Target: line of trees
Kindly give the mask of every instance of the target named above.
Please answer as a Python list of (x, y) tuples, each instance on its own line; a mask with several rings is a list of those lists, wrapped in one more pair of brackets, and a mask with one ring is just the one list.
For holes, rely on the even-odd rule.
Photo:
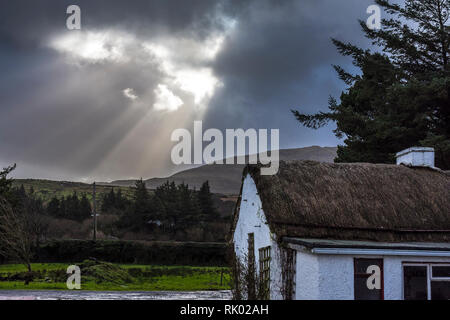
[[(117, 191), (113, 188), (108, 192), (103, 194), (100, 199), (100, 209), (103, 214), (114, 214), (120, 216), (117, 226), (119, 229), (130, 228), (136, 231), (143, 231), (151, 226), (158, 226), (165, 230), (174, 232), (179, 229), (183, 229), (191, 225), (213, 220), (218, 218), (218, 213), (214, 205), (212, 195), (208, 181), (204, 182), (199, 190), (191, 190), (188, 185), (184, 183), (177, 185), (173, 182), (167, 182), (157, 188), (154, 192), (150, 192), (146, 187), (145, 183), (142, 179), (135, 182), (132, 199), (129, 199), (122, 194), (122, 190), (118, 187)], [(85, 193), (80, 196), (76, 192), (59, 200), (55, 195), (45, 207), (39, 199), (34, 199), (42, 208), (42, 212), (54, 218), (75, 220), (80, 222), (91, 217), (92, 211), (90, 202)], [(21, 194), (27, 194), (22, 186), (18, 189)], [(30, 190), (30, 195), (34, 191)]]
[(91, 204), (84, 192), (80, 198), (75, 190), (72, 195), (58, 199), (57, 197), (53, 197), (47, 205), (46, 209), (46, 213), (50, 216), (58, 218), (68, 219), (78, 221), (82, 221), (91, 217)]
[[(116, 224), (118, 230), (128, 229), (135, 232), (149, 232), (153, 229), (158, 228), (167, 233), (173, 234), (181, 230), (185, 230), (193, 225), (200, 226), (204, 223), (214, 221), (218, 218), (218, 212), (214, 205), (212, 195), (208, 181), (204, 182), (199, 190), (191, 190), (188, 185), (183, 183), (178, 185), (168, 181), (152, 192), (147, 189), (143, 179), (136, 181), (131, 199), (124, 196), (120, 188), (112, 189), (100, 197), (100, 211), (104, 214), (113, 214), (120, 217)], [(39, 199), (34, 199), (42, 208), (43, 213), (58, 219), (67, 219), (81, 222), (91, 217), (92, 211), (91, 204), (85, 193), (79, 196), (75, 191), (73, 194), (59, 199), (55, 196), (44, 206)], [(23, 186), (18, 189), (21, 194), (26, 194)], [(32, 194), (32, 189), (28, 192)]]
[(208, 180), (205, 182), (198, 191), (189, 189), (188, 185), (184, 183), (177, 185), (173, 182), (167, 182), (159, 187), (152, 193), (146, 188), (145, 183), (141, 179), (135, 183), (133, 198), (132, 200), (127, 200), (121, 195), (120, 190), (116, 192), (112, 191), (104, 196), (102, 207), (103, 212), (110, 210), (122, 212), (119, 224), (122, 227), (130, 227), (136, 230), (141, 230), (150, 227), (158, 227), (170, 232), (175, 232), (181, 229), (185, 229), (194, 224), (199, 225), (205, 222), (217, 219), (219, 214), (214, 206)]
[[(202, 226), (203, 223), (215, 221), (219, 218), (218, 212), (214, 205), (212, 195), (208, 181), (204, 182), (199, 190), (191, 190), (188, 185), (184, 183), (177, 185), (173, 182), (167, 182), (152, 192), (147, 189), (145, 183), (141, 180), (136, 181), (131, 200), (124, 196), (120, 188), (116, 190), (112, 189), (100, 197), (100, 209), (102, 214), (113, 214), (120, 217), (116, 224), (118, 230), (128, 229), (135, 232), (139, 231), (148, 232), (156, 227), (168, 233), (175, 233), (193, 226)], [(57, 219), (66, 219), (81, 222), (92, 217), (92, 204), (85, 193), (80, 195), (75, 191), (71, 195), (60, 198), (54, 197), (46, 204), (39, 198), (35, 196), (33, 187), (27, 192), (23, 185), (17, 188), (11, 187), (12, 180), (4, 179), (0, 187), (5, 199), (11, 204), (12, 208), (19, 208), (26, 204), (28, 208), (32, 208), (33, 214), (42, 217), (51, 217)], [(11, 167), (4, 170), (4, 177), (15, 168)]]

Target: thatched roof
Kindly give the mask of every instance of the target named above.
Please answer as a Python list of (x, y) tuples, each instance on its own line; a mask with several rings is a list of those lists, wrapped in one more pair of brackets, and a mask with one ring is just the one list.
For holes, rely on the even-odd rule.
[(299, 237), (386, 241), (437, 241), (450, 242), (450, 176), (443, 172), (425, 168), (410, 168), (403, 166), (376, 164), (335, 164), (306, 161), (282, 161), (277, 176), (260, 176), (260, 165), (247, 166), (244, 172), (244, 177), (249, 173), (255, 181), (270, 228), (279, 237)]

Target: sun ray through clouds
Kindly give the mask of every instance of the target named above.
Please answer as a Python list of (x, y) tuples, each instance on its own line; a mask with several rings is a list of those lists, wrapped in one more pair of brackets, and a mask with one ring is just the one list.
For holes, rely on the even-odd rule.
[[(124, 154), (127, 159), (131, 151), (125, 151), (131, 149), (135, 155), (133, 165), (137, 171), (145, 173), (149, 161), (157, 162), (170, 161), (170, 136), (172, 131), (178, 128), (190, 128), (194, 120), (202, 120), (209, 103), (215, 92), (222, 84), (209, 66), (220, 51), (226, 35), (231, 29), (225, 31), (217, 32), (202, 40), (185, 37), (170, 37), (149, 39), (139, 38), (134, 35), (112, 30), (100, 30), (62, 34), (54, 37), (48, 42), (48, 46), (57, 52), (65, 59), (68, 66), (78, 72), (82, 69), (84, 77), (91, 83), (98, 79), (105, 88), (101, 92), (111, 90), (111, 97), (122, 99), (123, 109), (115, 113), (115, 117), (106, 123), (99, 123), (93, 135), (71, 156), (69, 161), (75, 164), (86, 161), (95, 154), (105, 141), (115, 141), (102, 154), (102, 158), (97, 160), (90, 170), (90, 174), (104, 171), (105, 177), (111, 174), (110, 167), (121, 164)], [(111, 83), (104, 75), (114, 70), (130, 64), (135, 66), (136, 74), (130, 74), (130, 81), (119, 88), (116, 83)], [(70, 132), (94, 113), (96, 108), (107, 108), (106, 105), (91, 107), (84, 116), (72, 121), (71, 125), (62, 129)], [(116, 130), (122, 126), (120, 137), (115, 136)], [(151, 142), (152, 148), (145, 148), (145, 141)], [(158, 151), (155, 155), (155, 150), (165, 150), (165, 155)], [(161, 128), (156, 132), (155, 127)]]

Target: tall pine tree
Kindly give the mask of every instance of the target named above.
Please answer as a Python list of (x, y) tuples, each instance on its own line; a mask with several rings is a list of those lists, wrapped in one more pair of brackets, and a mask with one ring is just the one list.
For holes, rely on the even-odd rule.
[(134, 204), (131, 209), (131, 212), (127, 216), (126, 220), (128, 225), (133, 226), (138, 229), (143, 228), (148, 220), (151, 209), (151, 199), (145, 183), (142, 179), (136, 181), (134, 189)]
[(8, 176), (16, 167), (15, 163), (13, 166), (12, 166), (7, 167), (2, 169), (4, 170), (0, 170), (0, 198), (3, 198), (4, 200), (11, 201), (13, 201), (11, 192), (13, 179), (9, 178), (8, 177)]
[(87, 197), (87, 196), (84, 192), (79, 203), (79, 220), (81, 220), (90, 219), (92, 211), (91, 204)]
[(53, 197), (50, 201), (47, 206), (47, 214), (53, 217), (56, 217), (61, 216), (60, 213), (60, 201), (55, 197)]
[(380, 48), (380, 52), (375, 53), (341, 41), (333, 39), (334, 44), (342, 55), (351, 57), (355, 66), (361, 69), (361, 75), (352, 75), (339, 66), (334, 66), (340, 78), (348, 85), (348, 89), (341, 94), (340, 102), (330, 97), (329, 111), (311, 115), (305, 115), (298, 111), (293, 112), (298, 121), (307, 127), (317, 129), (332, 121), (336, 122), (335, 136), (345, 139), (345, 146), (339, 146), (336, 162), (381, 162), (390, 163), (394, 161), (394, 154), (402, 149), (416, 145), (433, 146), (436, 150), (436, 165), (444, 169), (450, 169), (450, 79), (449, 58), (450, 28), (448, 24), (450, 9), (450, 0), (406, 0), (404, 6), (393, 4), (387, 0), (375, 0), (392, 18), (382, 20), (382, 28), (378, 30), (369, 29), (364, 21), (359, 22), (367, 38)]
[(205, 181), (202, 185), (198, 193), (198, 197), (201, 208), (201, 210), (202, 214), (208, 217), (213, 217), (216, 213), (216, 209), (214, 206), (211, 192), (210, 191), (209, 181)]

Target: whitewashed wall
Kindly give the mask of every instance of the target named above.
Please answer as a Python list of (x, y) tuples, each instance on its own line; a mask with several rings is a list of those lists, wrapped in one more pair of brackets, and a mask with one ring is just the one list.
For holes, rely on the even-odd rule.
[(248, 254), (248, 233), (254, 233), (255, 249), (255, 257), (257, 272), (259, 272), (259, 249), (264, 247), (271, 246), (271, 252), (272, 258), (270, 267), (271, 271), (271, 299), (281, 299), (281, 276), (279, 264), (279, 250), (277, 245), (275, 236), (271, 233), (263, 210), (261, 201), (257, 191), (256, 184), (249, 174), (244, 178), (239, 216), (234, 235), (234, 243), (236, 255), (244, 262)]
[(319, 287), (319, 261), (318, 256), (310, 254), (297, 251), (296, 264), (296, 279), (295, 300), (318, 300), (320, 296)]
[(412, 261), (433, 262), (450, 262), (450, 258), (440, 258), (400, 256), (361, 256), (339, 255), (316, 255), (301, 251), (297, 251), (296, 282), (296, 300), (354, 300), (354, 258), (382, 258), (384, 261), (384, 294), (386, 300), (399, 300), (403, 299), (403, 271), (402, 267), (404, 262)]

